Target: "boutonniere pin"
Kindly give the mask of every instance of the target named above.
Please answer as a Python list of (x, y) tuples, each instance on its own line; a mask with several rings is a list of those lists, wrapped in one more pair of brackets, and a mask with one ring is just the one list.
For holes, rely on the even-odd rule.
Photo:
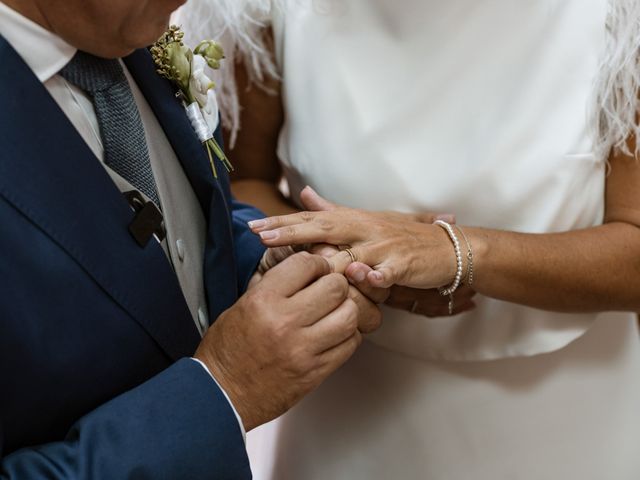
[(172, 82), (179, 90), (177, 96), (181, 98), (188, 117), (198, 138), (206, 148), (214, 177), (217, 178), (214, 156), (218, 158), (229, 172), (234, 169), (225, 154), (214, 138), (214, 133), (218, 125), (218, 107), (215, 91), (215, 84), (207, 75), (205, 70), (207, 66), (213, 69), (220, 69), (220, 62), (224, 57), (223, 49), (217, 42), (210, 40), (202, 41), (193, 51), (184, 45), (183, 41), (184, 33), (176, 26), (171, 26), (155, 44), (150, 50), (159, 74)]

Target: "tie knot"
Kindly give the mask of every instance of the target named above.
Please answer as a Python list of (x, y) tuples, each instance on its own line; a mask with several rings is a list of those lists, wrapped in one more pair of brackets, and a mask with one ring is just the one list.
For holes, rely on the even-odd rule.
[(71, 83), (90, 94), (97, 92), (106, 90), (116, 85), (127, 83), (122, 66), (118, 59), (106, 59), (97, 57), (85, 52), (78, 51), (71, 61), (59, 72), (61, 76)]

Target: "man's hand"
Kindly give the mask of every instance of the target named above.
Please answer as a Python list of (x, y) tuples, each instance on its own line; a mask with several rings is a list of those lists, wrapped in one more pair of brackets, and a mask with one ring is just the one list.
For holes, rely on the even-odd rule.
[(297, 252), (290, 246), (283, 246), (285, 247), (268, 248), (265, 252), (256, 271), (250, 280), (247, 288), (250, 289), (257, 285), (262, 279), (265, 273)]
[[(349, 296), (359, 307), (361, 311), (377, 311), (375, 305), (384, 303), (390, 294), (390, 290), (371, 286), (367, 281), (354, 282), (353, 277), (346, 276), (351, 283), (349, 290)], [(265, 273), (292, 255), (296, 253), (293, 247), (287, 246), (268, 249), (265, 253), (258, 269), (249, 283), (249, 289), (255, 287), (262, 279)], [(349, 264), (349, 260), (345, 261), (344, 257), (335, 255), (341, 252), (336, 246), (325, 244), (307, 246), (308, 251), (315, 255), (319, 255), (327, 259), (333, 273), (343, 273)], [(370, 333), (378, 329), (382, 323), (379, 315), (366, 316), (361, 314), (358, 328), (361, 333)]]
[(194, 356), (204, 362), (230, 398), (248, 431), (279, 416), (314, 389), (353, 354), (362, 341), (358, 326), (362, 323), (380, 323), (381, 312), (370, 302), (357, 302), (349, 298), (349, 283), (342, 274), (333, 273), (326, 259), (303, 252), (288, 258), (265, 274), (262, 280), (257, 284), (231, 308), (221, 315), (209, 330)]

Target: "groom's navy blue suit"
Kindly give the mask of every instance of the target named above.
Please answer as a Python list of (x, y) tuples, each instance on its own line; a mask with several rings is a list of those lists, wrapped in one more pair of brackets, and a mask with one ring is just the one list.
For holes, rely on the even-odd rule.
[[(201, 366), (191, 359), (200, 339), (175, 275), (160, 245), (154, 240), (141, 249), (127, 230), (134, 214), (99, 162), (41, 83), (4, 39), (0, 39), (0, 251), (0, 478), (37, 480), (42, 478), (141, 479), (242, 479), (251, 477), (239, 425), (224, 395)], [(149, 54), (142, 49), (124, 60), (165, 131), (195, 191), (208, 224), (204, 271), (208, 305), (212, 319), (233, 304), (246, 285), (264, 251), (245, 223), (262, 214), (231, 199), (227, 179), (219, 167), (220, 181), (214, 181), (207, 158), (169, 84), (155, 73)]]

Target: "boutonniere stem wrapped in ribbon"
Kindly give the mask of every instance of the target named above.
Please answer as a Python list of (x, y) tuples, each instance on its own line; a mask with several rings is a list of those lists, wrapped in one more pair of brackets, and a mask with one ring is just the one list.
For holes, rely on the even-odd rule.
[(184, 45), (183, 41), (184, 33), (176, 26), (171, 26), (167, 32), (157, 41), (151, 49), (151, 53), (159, 74), (172, 82), (179, 89), (178, 96), (182, 99), (187, 115), (198, 138), (206, 148), (214, 177), (217, 178), (217, 171), (215, 165), (214, 157), (220, 160), (229, 173), (233, 167), (222, 149), (215, 140), (214, 133), (218, 125), (218, 107), (215, 91), (215, 84), (207, 75), (205, 70), (207, 66), (213, 69), (220, 69), (220, 61), (225, 57), (222, 48), (216, 41), (207, 40), (200, 43), (193, 51)]

